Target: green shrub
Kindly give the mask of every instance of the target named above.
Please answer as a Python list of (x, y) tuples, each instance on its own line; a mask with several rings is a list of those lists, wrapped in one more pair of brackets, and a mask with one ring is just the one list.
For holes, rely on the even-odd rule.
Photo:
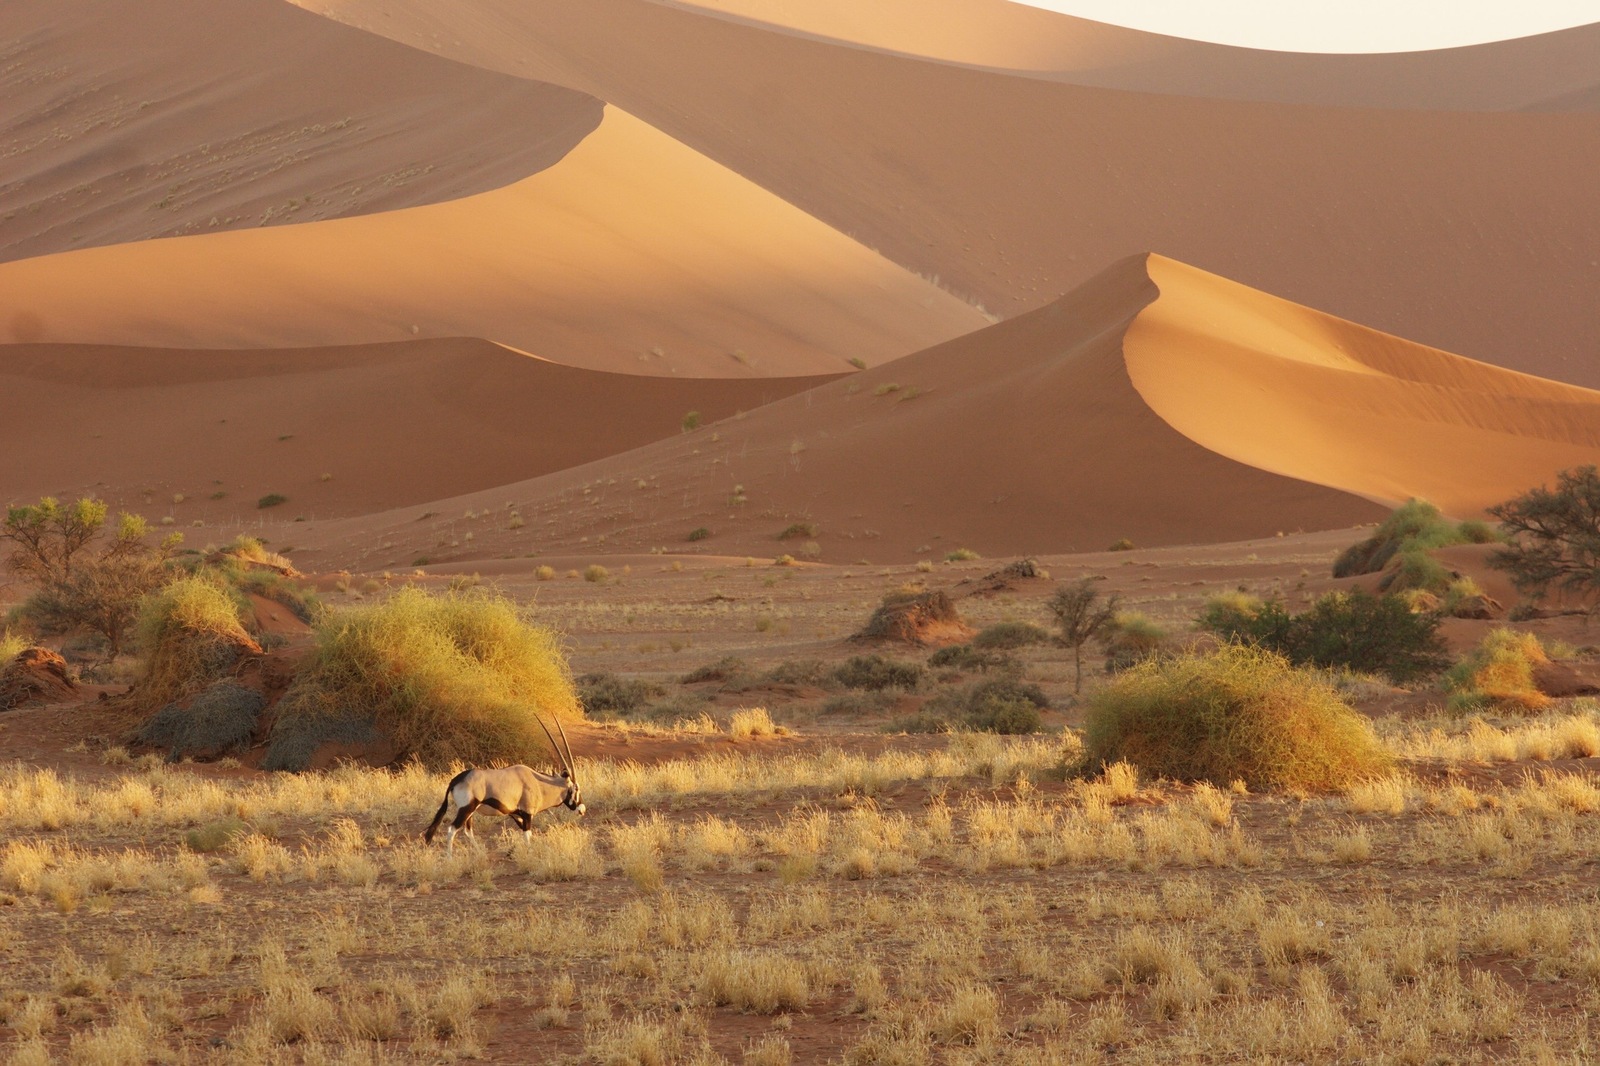
[(1555, 490), (1539, 487), (1487, 511), (1498, 519), (1509, 540), (1506, 546), (1492, 553), (1490, 564), (1508, 573), (1518, 590), (1541, 600), (1552, 586), (1588, 598), (1600, 590), (1600, 473), (1593, 464), (1560, 472)]
[(287, 502), (288, 498), (282, 494), (274, 493), (270, 493), (259, 498), (257, 504), (259, 509), (265, 509), (277, 506)]
[(1020, 664), (1015, 658), (1000, 651), (980, 649), (968, 644), (949, 645), (937, 651), (928, 659), (928, 666), (938, 669), (945, 668), (969, 672), (1010, 671), (1020, 671)]
[(661, 685), (641, 679), (624, 678), (612, 672), (594, 672), (580, 676), (575, 683), (580, 703), (589, 715), (631, 716), (637, 714), (651, 701), (664, 695), (665, 690)]
[(958, 562), (976, 560), (983, 557), (977, 552), (969, 548), (961, 547), (946, 554), (945, 559), (948, 562)]
[(853, 657), (835, 669), (833, 675), (838, 682), (846, 688), (864, 690), (877, 690), (896, 688), (911, 691), (921, 686), (927, 671), (921, 664), (897, 661), (875, 654)]
[(683, 417), (681, 421), (682, 431), (686, 433), (695, 430), (701, 425), (702, 419), (701, 413), (697, 411), (689, 411)]
[(1089, 697), (1085, 722), (1087, 753), (1093, 765), (1129, 761), (1147, 775), (1187, 781), (1205, 780), (1224, 787), (1238, 779), (1257, 789), (1288, 788), (1331, 790), (1390, 771), (1394, 761), (1377, 740), (1368, 721), (1347, 706), (1324, 678), (1270, 651), (1244, 645), (1226, 645), (1210, 654), (1188, 653), (1138, 664)]
[(711, 536), (711, 531), (706, 527), (697, 527), (688, 534), (686, 538), (689, 542), (694, 542), (706, 539)]
[[(1013, 677), (1000, 677), (979, 681), (959, 690), (942, 692), (927, 702), (913, 724), (898, 723), (896, 727), (908, 732), (948, 732), (959, 728), (980, 731), (1012, 733), (1039, 731), (1042, 721), (1039, 712), (1049, 706), (1048, 698), (1038, 686)], [(943, 723), (943, 728), (933, 728), (936, 723)]]
[(204, 572), (176, 579), (146, 598), (140, 614), (138, 635), (146, 657), (135, 685), (136, 703), (148, 709), (162, 708), (231, 675), (242, 657), (262, 652), (244, 627), (238, 601), (219, 575)]
[[(1413, 498), (1394, 510), (1375, 530), (1372, 535), (1342, 552), (1333, 565), (1333, 577), (1346, 577), (1383, 571), (1397, 555), (1422, 556), (1429, 550), (1464, 543), (1484, 543), (1497, 539), (1492, 530), (1482, 521), (1452, 522), (1443, 516), (1435, 506), (1425, 501)], [(1409, 562), (1409, 581), (1424, 578), (1437, 581), (1444, 568), (1436, 572), (1420, 568), (1420, 564)], [(1433, 592), (1442, 590), (1444, 581), (1437, 584), (1410, 584), (1397, 586), (1394, 591), (1410, 588), (1426, 588)], [(1388, 589), (1390, 579), (1386, 579), (1383, 588)]]
[(1042, 727), (1042, 717), (1038, 708), (1029, 700), (1011, 700), (995, 698), (984, 701), (973, 709), (967, 717), (967, 726), (976, 731), (1008, 735), (1023, 735), (1039, 732)]
[(1466, 658), (1448, 671), (1445, 676), (1446, 687), (1451, 693), (1449, 704), (1452, 711), (1465, 714), (1491, 709), (1519, 711), (1536, 711), (1544, 709), (1551, 701), (1534, 683), (1534, 669), (1536, 665), (1548, 663), (1550, 658), (1536, 635), (1500, 627), (1489, 632)]
[(1105, 642), (1106, 658), (1106, 672), (1113, 673), (1127, 669), (1159, 652), (1166, 637), (1165, 631), (1147, 616), (1134, 612), (1116, 614)]
[(768, 684), (782, 685), (828, 687), (834, 684), (835, 680), (829, 667), (820, 660), (811, 659), (780, 663), (764, 674), (762, 680)]
[(726, 656), (719, 660), (698, 667), (686, 674), (680, 681), (684, 684), (695, 684), (713, 681), (721, 682), (737, 679), (747, 674), (748, 670), (745, 661), (735, 656)]
[(1350, 669), (1359, 672), (1382, 672), (1399, 684), (1441, 669), (1449, 662), (1437, 632), (1441, 617), (1435, 613), (1414, 613), (1405, 596), (1391, 593), (1375, 597), (1361, 590), (1326, 594), (1302, 615), (1290, 616), (1281, 601), (1238, 597), (1223, 597), (1209, 601), (1196, 623), (1231, 642), (1252, 644), (1282, 654), (1295, 664)]
[(1031, 623), (1020, 621), (1004, 621), (987, 626), (973, 637), (971, 644), (973, 648), (1010, 650), (1026, 646), (1044, 643), (1050, 639), (1050, 631)]
[(784, 540), (803, 538), (815, 538), (818, 534), (818, 527), (814, 522), (793, 523), (778, 534), (777, 539)]
[(582, 712), (559, 639), (552, 631), (530, 623), (510, 600), (482, 588), (435, 596), (407, 586), (382, 603), (332, 612), (316, 624), (316, 653), (280, 703), (267, 760), (272, 767), (289, 769), (325, 738), (376, 733), (394, 746), (398, 758), (413, 757), (435, 767), (455, 761), (480, 764), (499, 759), (528, 762), (549, 749), (536, 717), (579, 718)]

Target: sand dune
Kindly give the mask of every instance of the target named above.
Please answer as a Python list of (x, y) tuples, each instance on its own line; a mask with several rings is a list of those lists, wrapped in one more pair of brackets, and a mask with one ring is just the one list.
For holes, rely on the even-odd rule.
[(361, 344), (419, 337), (480, 335), (566, 364), (631, 373), (757, 376), (842, 372), (849, 357), (877, 363), (988, 324), (977, 311), (624, 113), (610, 108), (600, 127), (557, 165), (502, 190), (441, 204), (325, 222), (98, 248), (0, 265), (0, 340), (220, 348)]
[(508, 184), (553, 163), (600, 121), (600, 104), (579, 94), (454, 64), (308, 14), (279, 0), (5, 0), (0, 49), (0, 260), (189, 232), (237, 229), (387, 210), (464, 196)]
[[(1343, 106), (1472, 110), (1558, 109), (1593, 110), (1597, 100), (1585, 95), (1600, 86), (1600, 23), (1501, 42), (1412, 53), (1336, 55), (1276, 52), (1196, 41), (1112, 25), (1001, 0), (806, 0), (657, 0), (668, 5), (742, 19), (839, 42), (1089, 86), (1232, 99)], [(359, 0), (296, 0), (309, 8), (338, 11), (359, 8)]]
[[(1600, 462), (1600, 393), (1530, 378), (1378, 333), (1155, 255), (1122, 262), (1059, 302), (882, 367), (807, 391), (713, 426), (566, 471), (429, 506), (447, 515), (515, 500), (530, 525), (522, 532), (483, 530), (472, 546), (440, 547), (449, 530), (432, 530), (411, 511), (319, 526), (295, 537), (341, 565), (389, 565), (377, 543), (444, 561), (527, 553), (636, 552), (655, 547), (770, 558), (815, 540), (820, 560), (840, 563), (902, 561), (967, 547), (987, 555), (1100, 550), (1125, 537), (1141, 547), (1240, 540), (1372, 521), (1410, 495), (1423, 494), (1464, 517), (1581, 462)], [(778, 540), (786, 527), (809, 521), (817, 535)], [(712, 536), (691, 546), (686, 535), (700, 526)]]
[(1543, 376), (1600, 386), (1592, 328), (1600, 315), (1600, 200), (1593, 195), (1593, 175), (1600, 172), (1600, 128), (1589, 114), (1481, 113), (1316, 107), (1095, 88), (891, 55), (642, 0), (593, 0), (580, 5), (550, 0), (317, 0), (319, 10), (466, 62), (570, 85), (614, 103), (765, 186), (822, 220), (1005, 316), (1043, 305), (1123, 256), (1154, 248), (1243, 282), (1423, 342)]
[[(156, 519), (169, 514), (178, 525), (353, 515), (479, 490), (570, 467), (680, 432), (680, 420), (693, 409), (712, 420), (797, 392), (817, 379), (693, 380), (606, 374), (548, 363), (478, 340), (448, 339), (348, 348), (239, 352), (40, 345), (0, 347), (0, 454), (6, 455), (3, 491), (14, 501), (91, 493)], [(277, 511), (259, 511), (256, 500), (272, 492), (289, 497)], [(510, 519), (498, 500), (493, 521), (504, 527)]]

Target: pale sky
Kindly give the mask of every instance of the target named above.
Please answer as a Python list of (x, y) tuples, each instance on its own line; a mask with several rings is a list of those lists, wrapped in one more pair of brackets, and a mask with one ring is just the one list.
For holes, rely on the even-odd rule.
[(1600, 21), (1600, 0), (1019, 0), (1026, 3), (1100, 21), (1189, 38), (1259, 48), (1298, 51), (1343, 52), (1407, 51), (1449, 47), (1524, 36)]

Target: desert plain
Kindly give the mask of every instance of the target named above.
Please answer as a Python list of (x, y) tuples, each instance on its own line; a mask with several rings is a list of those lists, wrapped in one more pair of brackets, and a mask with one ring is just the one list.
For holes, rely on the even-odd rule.
[[(0, 1048), (8, 1063), (697, 1063), (1590, 1062), (1600, 1055), (1600, 648), (1584, 589), (1540, 597), (1494, 565), (1494, 507), (1600, 461), (1600, 25), (1459, 49), (1367, 56), (1274, 53), (1168, 38), (994, 0), (585, 0), (11, 0), (0, 18), (0, 492), (9, 510), (89, 498), (144, 519), (143, 545), (180, 533), (162, 566), (232, 575), (239, 612), (221, 681), (259, 701), (245, 730), (221, 748), (156, 742), (154, 715), (189, 713), (208, 687), (153, 703), (165, 637), (109, 645), (88, 626), (38, 626), (36, 572), (0, 571), (0, 649), (60, 667), (0, 672)], [(1279, 604), (1293, 616), (1406, 584), (1395, 567), (1335, 577), (1336, 561), (1410, 500), (1427, 500), (1464, 542), (1421, 546), (1405, 564), (1444, 582), (1405, 601), (1438, 632), (1440, 662), (1413, 677), (1345, 666), (1304, 673), (1351, 712), (1384, 769), (1318, 785), (1196, 777), (1094, 756), (1093, 716), (1126, 674), (1229, 650), (1200, 620), (1219, 605)], [(420, 600), (506, 604), (556, 642), (564, 725), (588, 813), (541, 812), (526, 837), (488, 808), (452, 847), (421, 839), (460, 760), (379, 729), (308, 746), (301, 769), (282, 770), (276, 731), (349, 618)], [(1517, 699), (1472, 690), (1472, 657), (1496, 641), (1535, 651)], [(1079, 587), (1121, 612), (1092, 640), (1062, 640), (1052, 603)], [(870, 620), (907, 602), (938, 615), (888, 633)], [(538, 739), (497, 759), (557, 768), (560, 754)]]

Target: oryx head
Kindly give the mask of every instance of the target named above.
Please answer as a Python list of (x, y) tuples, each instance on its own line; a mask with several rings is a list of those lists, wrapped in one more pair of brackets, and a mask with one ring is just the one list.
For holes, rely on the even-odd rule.
[(581, 789), (576, 775), (575, 764), (565, 732), (560, 719), (556, 719), (557, 729), (560, 733), (561, 743), (551, 733), (541, 716), (538, 720), (545, 732), (560, 763), (559, 774), (566, 784), (566, 790), (561, 800), (562, 804), (579, 815), (586, 814), (586, 805), (581, 798)]

